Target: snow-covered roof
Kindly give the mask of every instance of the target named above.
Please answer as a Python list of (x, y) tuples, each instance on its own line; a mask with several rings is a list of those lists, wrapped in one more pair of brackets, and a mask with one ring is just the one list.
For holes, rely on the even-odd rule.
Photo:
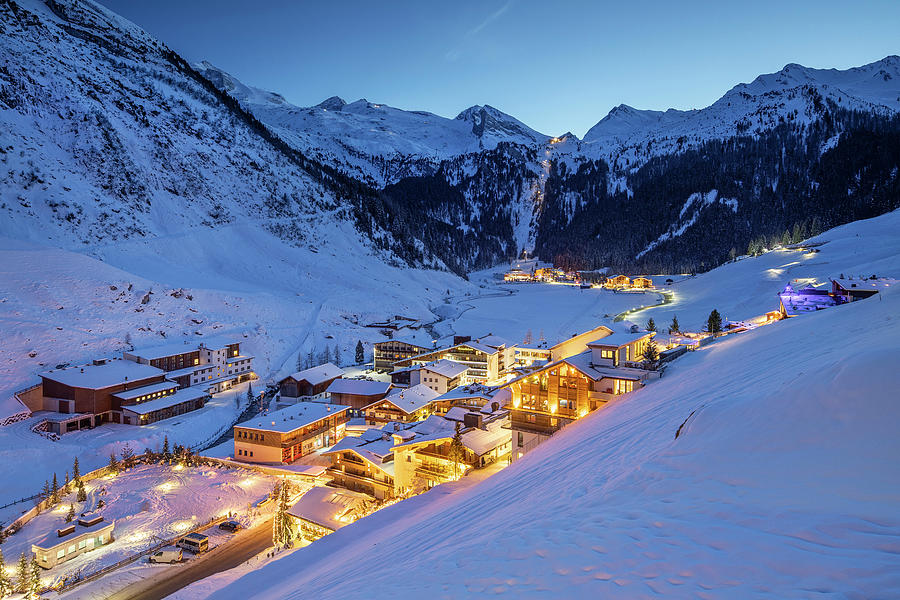
[(499, 348), (503, 346), (510, 347), (513, 345), (510, 341), (500, 336), (492, 334), (488, 334), (488, 335), (478, 338), (478, 342), (485, 345), (495, 348)]
[(443, 401), (454, 401), (474, 398), (486, 400), (490, 400), (493, 396), (496, 390), (478, 383), (473, 383), (462, 386), (458, 386), (451, 390), (439, 396), (436, 400)]
[(377, 402), (388, 401), (399, 409), (409, 414), (413, 413), (426, 406), (432, 402), (439, 394), (430, 388), (422, 384), (421, 384), (402, 389), (398, 389)]
[(264, 415), (260, 415), (248, 421), (235, 425), (241, 428), (286, 433), (304, 427), (317, 421), (342, 412), (348, 410), (348, 406), (310, 402), (300, 402), (296, 404)]
[(240, 355), (236, 356), (230, 357), (225, 361), (228, 363), (232, 363), (239, 362), (245, 360), (251, 360), (256, 357), (250, 355)]
[(620, 367), (611, 368), (596, 366), (592, 363), (592, 355), (591, 351), (586, 351), (579, 354), (564, 359), (559, 363), (565, 363), (575, 368), (590, 378), (596, 381), (606, 378), (636, 381), (640, 381), (644, 379), (646, 372), (639, 369)]
[(133, 350), (125, 353), (130, 355), (135, 356), (149, 360), (158, 359), (190, 352), (195, 352), (199, 350), (199, 340), (185, 340), (179, 343), (174, 342), (172, 343)]
[(387, 393), (391, 387), (391, 382), (373, 381), (358, 379), (345, 379), (341, 378), (333, 381), (326, 390), (329, 393), (339, 393), (369, 396), (382, 395)]
[(326, 363), (305, 370), (293, 373), (290, 377), (298, 381), (304, 380), (313, 385), (343, 376), (344, 371), (332, 363)]
[(844, 279), (839, 278), (831, 280), (845, 290), (874, 290), (879, 291), (888, 287), (900, 285), (900, 280), (888, 278), (866, 279)]
[(465, 373), (468, 369), (468, 367), (460, 363), (445, 359), (441, 359), (436, 361), (422, 365), (420, 368), (428, 371), (448, 378), (452, 378)]
[[(313, 487), (300, 498), (287, 512), (294, 517), (308, 521), (335, 531), (352, 521), (351, 514), (362, 508), (373, 499), (368, 495), (348, 490), (325, 487)], [(341, 520), (343, 516), (345, 520)]]
[(613, 347), (620, 348), (646, 337), (652, 336), (654, 332), (645, 332), (630, 333), (632, 332), (617, 332), (603, 338), (598, 339), (587, 344), (588, 347)]
[(178, 384), (170, 381), (165, 381), (158, 383), (152, 384), (112, 394), (113, 397), (124, 401), (132, 400), (143, 396), (173, 389), (178, 387)]
[(208, 393), (203, 389), (196, 387), (192, 387), (179, 390), (172, 394), (153, 400), (143, 402), (133, 405), (122, 406), (122, 411), (126, 410), (133, 413), (142, 415), (151, 413), (156, 411), (199, 399), (208, 396)]
[(48, 551), (61, 545), (65, 545), (81, 539), (86, 534), (95, 535), (99, 532), (108, 529), (112, 530), (115, 525), (115, 521), (100, 521), (91, 525), (87, 526), (82, 525), (76, 521), (68, 524), (60, 524), (66, 526), (74, 526), (74, 532), (61, 537), (57, 533), (56, 529), (49, 532), (43, 537), (31, 544), (43, 550)]
[(100, 389), (142, 380), (165, 374), (164, 370), (123, 359), (111, 359), (102, 364), (90, 364), (50, 370), (40, 373), (42, 377), (68, 386), (92, 389)]
[(463, 444), (477, 455), (482, 455), (492, 450), (509, 442), (511, 439), (509, 430), (504, 429), (500, 421), (496, 421), (487, 425), (485, 429), (473, 428), (461, 435)]
[(496, 353), (497, 349), (487, 344), (483, 343), (479, 341), (467, 341), (469, 342), (462, 343), (453, 347), (466, 347), (483, 352), (488, 355)]

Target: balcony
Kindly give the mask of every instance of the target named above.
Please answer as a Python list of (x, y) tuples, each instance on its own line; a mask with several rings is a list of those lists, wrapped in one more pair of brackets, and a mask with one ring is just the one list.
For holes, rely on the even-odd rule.
[(389, 490), (393, 489), (393, 480), (385, 481), (377, 479), (370, 476), (355, 473), (347, 471), (342, 471), (334, 467), (330, 467), (326, 470), (334, 479), (339, 480), (342, 478), (352, 480), (367, 485), (380, 487)]
[(431, 462), (424, 462), (415, 469), (416, 475), (431, 480), (442, 480), (451, 478), (454, 476), (452, 467), (449, 465), (440, 464)]

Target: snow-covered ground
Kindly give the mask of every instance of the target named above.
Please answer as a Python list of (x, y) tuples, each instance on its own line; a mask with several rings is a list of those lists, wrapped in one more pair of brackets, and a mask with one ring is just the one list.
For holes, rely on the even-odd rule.
[[(680, 597), (725, 598), (892, 597), (900, 594), (897, 556), (900, 540), (897, 407), (900, 291), (888, 288), (881, 296), (782, 322), (725, 339), (675, 361), (663, 378), (574, 424), (497, 475), (453, 494), (439, 489), (380, 511), (279, 561), (245, 575), (216, 592), (182, 597), (363, 598), (382, 588), (396, 597), (455, 597), (493, 594), (520, 597)], [(705, 277), (706, 295), (675, 291), (686, 323), (706, 315), (706, 300), (728, 313), (740, 311), (751, 317), (772, 307), (766, 301), (788, 278), (853, 273), (898, 276), (900, 267), (896, 236), (898, 213), (825, 233), (819, 253), (774, 278), (767, 273), (789, 262), (776, 253), (728, 265), (683, 284), (697, 286)]]
[[(56, 508), (42, 512), (4, 542), (3, 548), (8, 567), (12, 568), (22, 551), (30, 556), (32, 543), (66, 524), (64, 517), (72, 504), (77, 514), (96, 510), (108, 521), (115, 521), (114, 541), (61, 564), (45, 573), (45, 579), (53, 581), (79, 573), (87, 574), (124, 559), (198, 526), (215, 517), (231, 512), (246, 526), (250, 526), (258, 515), (248, 507), (266, 498), (273, 488), (275, 479), (250, 470), (206, 467), (174, 467), (166, 465), (139, 465), (114, 477), (108, 476), (85, 483), (87, 502), (77, 502), (74, 489)], [(102, 499), (106, 505), (98, 509), (98, 502)]]
[[(778, 292), (795, 279), (830, 288), (830, 278), (837, 278), (842, 274), (856, 278), (876, 276), (896, 278), (900, 270), (900, 210), (876, 218), (858, 221), (835, 228), (807, 241), (818, 252), (782, 249), (769, 252), (755, 258), (745, 258), (691, 278), (679, 279), (671, 286), (660, 285), (675, 294), (672, 303), (635, 313), (628, 318), (644, 327), (651, 316), (659, 328), (667, 327), (676, 314), (682, 329), (696, 331), (704, 327), (710, 311), (716, 308), (725, 319), (740, 320), (764, 314), (779, 307)], [(657, 285), (664, 284), (664, 278), (654, 278)]]

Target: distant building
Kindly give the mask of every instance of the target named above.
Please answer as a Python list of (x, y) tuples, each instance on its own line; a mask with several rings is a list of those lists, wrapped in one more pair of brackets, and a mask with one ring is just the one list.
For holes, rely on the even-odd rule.
[(374, 381), (362, 379), (346, 379), (340, 378), (332, 381), (326, 390), (330, 402), (350, 407), (353, 413), (360, 412), (367, 406), (385, 397), (391, 389), (392, 385), (390, 382)]
[(587, 348), (588, 343), (613, 334), (612, 330), (606, 326), (600, 325), (582, 333), (576, 334), (569, 338), (552, 346), (549, 350), (549, 359), (555, 361), (584, 352)]
[(648, 289), (653, 287), (653, 282), (651, 278), (638, 276), (634, 278), (631, 283), (631, 287), (637, 289)]
[(393, 421), (407, 423), (423, 420), (434, 412), (434, 400), (439, 396), (437, 392), (423, 384), (419, 384), (405, 389), (395, 389), (386, 397), (365, 408), (365, 422), (370, 425), (381, 425)]
[(504, 274), (504, 281), (509, 282), (526, 282), (533, 281), (532, 275), (521, 270), (522, 269), (514, 268)]
[(424, 364), (405, 368), (408, 373), (408, 385), (413, 386), (422, 384), (441, 394), (453, 389), (466, 381), (466, 375), (469, 368), (464, 364), (445, 359), (440, 359)]
[(851, 302), (856, 300), (868, 298), (878, 293), (883, 289), (891, 287), (892, 284), (896, 285), (900, 285), (900, 280), (880, 278), (871, 278), (869, 279), (832, 279), (832, 296), (840, 302)]
[(327, 390), (333, 381), (342, 377), (344, 371), (332, 363), (327, 363), (297, 372), (283, 379), (278, 383), (282, 398), (311, 399), (317, 397), (324, 397)]
[(432, 348), (400, 340), (391, 339), (386, 341), (378, 342), (374, 344), (374, 362), (373, 366), (376, 371), (388, 372), (392, 370), (394, 363), (429, 351)]
[(591, 349), (593, 364), (608, 367), (631, 366), (639, 367), (647, 347), (655, 333), (651, 332), (621, 333), (622, 332), (609, 335), (588, 343), (587, 346)]
[(625, 288), (629, 287), (631, 282), (629, 277), (625, 275), (620, 275), (608, 278), (606, 282), (604, 283), (604, 287), (612, 289), (621, 288)]
[(83, 515), (74, 522), (66, 524), (62, 527), (49, 533), (43, 538), (32, 545), (32, 551), (39, 566), (45, 569), (50, 569), (61, 563), (68, 561), (84, 553), (113, 541), (114, 521), (104, 521), (102, 516), (94, 513)]
[(166, 372), (166, 378), (175, 381), (182, 388), (199, 386), (213, 394), (229, 389), (234, 385), (257, 378), (252, 369), (253, 356), (240, 354), (240, 342), (232, 340), (226, 340), (221, 342), (207, 341), (191, 344), (171, 344), (131, 351), (122, 353), (124, 359), (161, 369)]
[(803, 314), (807, 314), (835, 306), (838, 302), (827, 289), (820, 289), (809, 285), (797, 290), (789, 283), (778, 295), (780, 302), (779, 308), (782, 316), (788, 318)]
[(365, 494), (347, 490), (336, 489), (332, 487), (313, 487), (302, 496), (287, 512), (294, 522), (296, 534), (304, 540), (312, 542), (368, 514), (374, 504), (373, 499)]
[(41, 406), (29, 408), (55, 412), (46, 418), (48, 428), (51, 432), (62, 434), (81, 429), (94, 427), (107, 422), (137, 425), (144, 425), (201, 408), (208, 397), (207, 391), (179, 389), (179, 384), (166, 378), (166, 372), (158, 368), (123, 359), (100, 359), (90, 364), (51, 370), (41, 373), (42, 385)]
[(347, 424), (349, 407), (345, 406), (311, 402), (301, 402), (283, 409), (255, 417), (249, 421), (235, 425), (233, 429), (235, 459), (254, 463), (287, 464), (316, 450), (333, 445), (344, 437)]
[(498, 380), (502, 371), (513, 362), (514, 350), (514, 345), (496, 336), (490, 334), (477, 340), (458, 343), (453, 346), (432, 351), (399, 361), (395, 365), (395, 371), (406, 367), (419, 366), (444, 359), (465, 365), (468, 369), (461, 379), (459, 383), (464, 384), (475, 382), (490, 383)]

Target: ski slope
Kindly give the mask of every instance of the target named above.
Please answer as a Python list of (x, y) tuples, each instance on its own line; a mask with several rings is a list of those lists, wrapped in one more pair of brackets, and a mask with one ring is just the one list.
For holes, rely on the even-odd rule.
[[(900, 594), (900, 516), (900, 478), (896, 391), (900, 384), (895, 358), (900, 347), (900, 291), (891, 288), (878, 298), (849, 304), (724, 339), (675, 361), (662, 379), (576, 423), (495, 476), (452, 494), (440, 488), (386, 509), (221, 588), (210, 598), (369, 598), (380, 589), (397, 598), (481, 596), (603, 598), (685, 597), (722, 598), (892, 597)], [(900, 254), (878, 243), (898, 217), (894, 214), (826, 233), (820, 259), (831, 248), (830, 266), (867, 271), (871, 267), (895, 277), (900, 269)], [(730, 284), (731, 264), (705, 275), (718, 303), (737, 291)], [(758, 276), (746, 282), (752, 289), (770, 266), (771, 257), (744, 260)], [(760, 307), (752, 302), (744, 307), (753, 313)]]

